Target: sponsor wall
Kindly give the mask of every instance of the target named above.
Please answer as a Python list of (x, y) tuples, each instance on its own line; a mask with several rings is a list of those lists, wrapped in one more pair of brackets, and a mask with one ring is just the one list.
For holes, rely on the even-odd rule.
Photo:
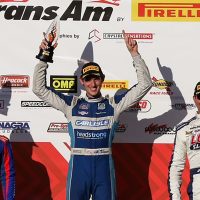
[[(80, 60), (91, 60), (99, 63), (102, 67), (106, 77), (102, 90), (103, 95), (120, 93), (137, 83), (136, 71), (132, 66), (131, 56), (127, 50), (123, 40), (122, 32), (123, 28), (129, 37), (133, 37), (138, 41), (140, 53), (148, 66), (152, 77), (153, 87), (143, 99), (120, 116), (120, 122), (116, 132), (113, 149), (116, 164), (116, 173), (119, 198), (128, 200), (143, 199), (168, 199), (167, 185), (168, 167), (172, 151), (176, 125), (191, 118), (195, 112), (195, 106), (192, 100), (194, 86), (199, 79), (198, 69), (199, 59), (198, 48), (200, 44), (198, 37), (200, 33), (199, 25), (200, 15), (199, 2), (195, 0), (170, 1), (112, 0), (67, 1), (37, 0), (0, 0), (1, 35), (0, 90), (0, 133), (10, 138), (13, 144), (17, 172), (17, 180), (16, 195), (17, 199), (50, 199), (61, 200), (65, 198), (66, 177), (70, 152), (70, 141), (68, 133), (68, 122), (61, 112), (55, 110), (32, 94), (32, 78), (34, 67), (38, 61), (35, 57), (38, 53), (40, 43), (43, 38), (43, 33), (58, 14), (60, 18), (60, 34), (57, 47), (54, 53), (54, 63), (49, 65), (47, 77), (47, 84), (62, 92), (70, 92), (77, 95), (85, 95), (83, 88), (79, 85), (78, 78), (82, 64)], [(186, 169), (184, 176), (183, 191), (183, 198), (186, 199), (186, 186), (188, 182), (188, 173)], [(27, 189), (22, 189), (25, 184)]]

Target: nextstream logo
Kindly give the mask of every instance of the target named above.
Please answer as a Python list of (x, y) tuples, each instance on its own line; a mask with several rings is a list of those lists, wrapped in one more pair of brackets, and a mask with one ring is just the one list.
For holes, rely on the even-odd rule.
[(132, 0), (132, 21), (200, 21), (200, 4), (199, 0), (167, 0), (169, 1), (157, 0), (148, 1), (146, 0)]
[[(83, 1), (79, 0), (73, 0), (66, 9), (62, 7), (61, 9), (65, 9), (63, 13), (64, 14), (60, 14), (60, 20), (61, 20), (65, 21), (70, 19), (74, 21), (110, 21), (113, 11), (113, 7), (111, 7), (112, 5), (107, 1), (103, 1), (110, 6), (105, 7), (107, 6), (100, 7), (102, 6), (93, 7), (95, 6), (87, 6), (83, 5)], [(46, 8), (40, 5), (36, 6), (22, 5), (0, 5), (0, 16), (2, 19), (2, 15), (7, 20), (52, 20), (57, 16), (57, 12), (61, 8), (55, 5), (47, 7)], [(92, 4), (102, 3), (97, 1)], [(92, 2), (89, 2), (90, 4), (91, 5)], [(24, 2), (26, 1), (22, 1), (20, 2)]]

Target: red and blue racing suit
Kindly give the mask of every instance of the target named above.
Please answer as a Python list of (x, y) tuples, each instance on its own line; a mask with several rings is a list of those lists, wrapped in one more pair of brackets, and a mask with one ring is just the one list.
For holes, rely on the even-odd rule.
[(13, 154), (11, 146), (11, 144), (8, 139), (7, 137), (0, 135), (0, 155), (1, 153), (0, 159), (1, 175), (1, 180), (3, 195), (4, 200), (14, 200), (15, 192), (15, 174), (14, 163)]

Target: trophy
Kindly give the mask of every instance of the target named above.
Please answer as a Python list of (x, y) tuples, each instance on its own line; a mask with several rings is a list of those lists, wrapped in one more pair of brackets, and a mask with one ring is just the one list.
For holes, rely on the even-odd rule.
[(60, 23), (59, 25), (60, 20), (59, 20), (58, 16), (57, 16), (50, 25), (46, 32), (45, 34), (44, 32), (44, 37), (48, 44), (46, 49), (40, 49), (40, 51), (38, 55), (36, 55), (36, 58), (42, 61), (47, 62), (53, 63), (53, 56), (54, 46), (57, 42), (59, 36), (60, 30)]

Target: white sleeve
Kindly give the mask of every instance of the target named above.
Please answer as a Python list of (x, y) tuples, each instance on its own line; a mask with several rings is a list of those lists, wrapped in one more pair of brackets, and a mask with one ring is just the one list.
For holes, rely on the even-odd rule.
[(72, 98), (67, 96), (66, 96), (61, 93), (56, 93), (54, 90), (54, 92), (47, 87), (46, 82), (46, 70), (48, 67), (47, 63), (40, 61), (35, 67), (34, 73), (33, 76), (33, 87), (32, 89), (35, 94), (41, 99), (46, 102), (50, 105), (56, 109), (61, 111), (65, 114), (66, 114), (67, 106), (67, 102), (69, 102), (69, 105)]
[(182, 181), (182, 173), (185, 166), (186, 156), (187, 155), (186, 140), (185, 131), (181, 130), (181, 132), (177, 132), (177, 134), (175, 140), (175, 144), (171, 162), (169, 169), (169, 178), (168, 182), (169, 186), (170, 198), (172, 200), (181, 200), (181, 196), (180, 189)]
[(136, 70), (137, 78), (138, 83), (130, 89), (123, 95), (116, 96), (115, 98), (115, 102), (114, 107), (116, 108), (116, 112), (117, 116), (119, 114), (142, 99), (145, 94), (151, 89), (152, 85), (151, 77), (147, 66), (146, 65), (144, 61), (141, 57), (142, 56), (138, 55), (133, 57), (133, 64)]

